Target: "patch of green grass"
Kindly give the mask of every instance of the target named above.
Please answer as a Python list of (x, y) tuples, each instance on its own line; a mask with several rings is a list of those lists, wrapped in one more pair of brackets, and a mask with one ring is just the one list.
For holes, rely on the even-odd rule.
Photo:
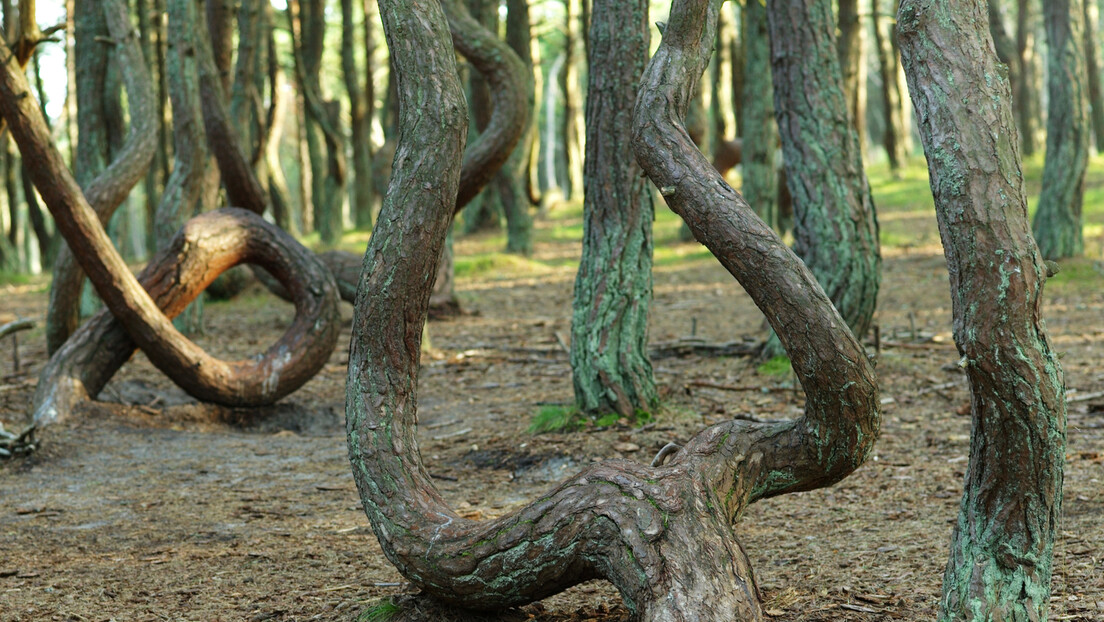
[(374, 605), (361, 612), (356, 618), (357, 622), (386, 622), (402, 611), (401, 607), (395, 603), (389, 598), (379, 601)]
[(0, 271), (0, 285), (28, 285), (31, 281), (31, 276), (26, 274), (14, 272)]
[(529, 427), (529, 432), (533, 434), (574, 432), (580, 430), (586, 426), (586, 421), (582, 414), (572, 405), (546, 405), (541, 407), (533, 417)]
[(1052, 277), (1048, 278), (1046, 286), (1048, 293), (1063, 293), (1093, 291), (1099, 291), (1104, 288), (1104, 262), (1083, 258), (1075, 258), (1058, 261), (1060, 271)]
[(759, 365), (757, 368), (758, 373), (770, 376), (781, 376), (788, 375), (791, 371), (791, 363), (787, 356), (776, 356)]
[(608, 427), (617, 423), (620, 418), (618, 414), (613, 412), (600, 416), (594, 420), (594, 425), (598, 427)]

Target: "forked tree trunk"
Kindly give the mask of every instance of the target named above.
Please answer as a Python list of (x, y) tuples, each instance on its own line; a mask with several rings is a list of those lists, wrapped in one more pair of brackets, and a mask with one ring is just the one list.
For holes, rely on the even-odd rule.
[(830, 0), (772, 0), (767, 3), (772, 49), (775, 110), (782, 141), (788, 186), (793, 198), (795, 250), (815, 275), (857, 337), (862, 338), (872, 322), (880, 280), (880, 251), (875, 210), (863, 167), (858, 139), (851, 129), (837, 55)]
[(950, 277), (955, 339), (971, 388), (972, 425), (970, 460), (944, 581), (941, 620), (1046, 620), (1055, 540), (1061, 507), (1066, 415), (1063, 374), (1056, 353), (1051, 348), (1041, 315), (1044, 263), (1029, 230), (1026, 198), (1008, 82), (1000, 76), (988, 35), (985, 5), (982, 0), (902, 0), (899, 17), (902, 51), (926, 155)]
[[(102, 299), (132, 339), (146, 353), (151, 362), (192, 395), (202, 400), (228, 405), (255, 405), (269, 403), (297, 388), (318, 370), (333, 349), (338, 331), (335, 288), (327, 272), (319, 265), (312, 270), (310, 261), (273, 266), (275, 276), (293, 286), (292, 271), (303, 270), (306, 280), (298, 282), (296, 297), (302, 301), (293, 330), (263, 356), (243, 361), (225, 362), (211, 357), (178, 333), (120, 258), (56, 149), (22, 71), (5, 45), (0, 48), (0, 112), (11, 129), (35, 184), (59, 227)], [(235, 260), (204, 258), (197, 269), (204, 275), (191, 293), (201, 290), (222, 271), (232, 266)], [(155, 264), (149, 268), (157, 281), (164, 280), (169, 291), (188, 290), (172, 279), (187, 281), (190, 275), (172, 267), (163, 270)], [(284, 248), (301, 249), (300, 245), (286, 236), (279, 238)], [(241, 240), (213, 239), (234, 248)], [(183, 248), (197, 242), (183, 239)]]
[(731, 523), (748, 503), (767, 497), (833, 484), (862, 463), (878, 434), (877, 388), (873, 371), (862, 349), (805, 266), (723, 181), (687, 137), (681, 122), (694, 81), (702, 74), (712, 47), (720, 0), (676, 1), (664, 40), (644, 76), (633, 120), (636, 157), (701, 239), (740, 281), (775, 324), (807, 389), (806, 415), (797, 421), (763, 424), (735, 421), (714, 426), (693, 437), (667, 466), (653, 468), (620, 459), (591, 465), (530, 505), (496, 520), (474, 521), (460, 517), (445, 504), (421, 462), (416, 437), (417, 382), (421, 336), (434, 272), (454, 209), (467, 116), (443, 15), (435, 1), (383, 0), (380, 11), (398, 75), (403, 128), (391, 185), (366, 256), (354, 323), (346, 402), (349, 455), (361, 498), (385, 554), (408, 579), (431, 596), (462, 607), (488, 610), (529, 602), (598, 576), (615, 583), (637, 621), (696, 620), (707, 622), (763, 619), (747, 558), (732, 533)]
[(740, 125), (741, 147), (738, 157), (743, 166), (743, 179), (742, 194), (764, 222), (777, 229), (780, 225), (777, 208), (775, 160), (777, 135), (775, 129), (773, 93), (770, 52), (771, 47), (766, 5), (758, 2), (749, 2), (743, 10), (743, 40), (745, 60), (744, 87), (742, 102), (743, 117)]
[[(121, 66), (127, 92), (131, 123), (125, 144), (108, 168), (87, 173), (81, 182), (85, 196), (102, 222), (107, 223), (118, 206), (124, 201), (135, 184), (144, 176), (157, 148), (159, 137), (152, 82), (136, 35), (129, 23), (125, 5), (119, 0), (106, 0), (102, 3), (80, 3), (84, 10), (102, 11), (108, 31), (117, 42), (116, 60)], [(60, 249), (54, 268), (46, 325), (47, 347), (50, 353), (55, 352), (79, 325), (80, 295), (84, 276), (66, 245)], [(90, 144), (89, 153), (79, 156), (77, 170), (96, 166), (99, 151)], [(93, 55), (108, 48), (102, 41), (95, 41), (93, 47), (81, 49), (78, 53)], [(82, 131), (82, 141), (98, 141), (95, 130), (90, 130), (86, 136)], [(100, 122), (94, 118), (84, 123), (94, 129)], [(82, 84), (91, 78), (82, 71)], [(91, 116), (95, 108), (92, 102), (88, 104)], [(90, 32), (83, 37), (95, 37)]]
[(652, 294), (652, 225), (654, 218), (652, 195), (631, 148), (632, 118), (627, 114), (635, 102), (639, 80), (648, 59), (649, 39), (648, 0), (638, 0), (631, 4), (609, 0), (595, 0), (591, 19), (586, 119), (587, 134), (585, 167), (584, 222), (582, 253), (574, 289), (570, 358), (576, 406), (585, 414), (600, 415), (613, 412), (623, 416), (654, 410), (658, 399), (647, 347), (648, 317)]
[(1089, 118), (1087, 77), (1084, 53), (1082, 0), (1048, 0), (1043, 8), (1048, 47), (1048, 104), (1046, 153), (1041, 194), (1033, 223), (1033, 232), (1043, 256), (1049, 260), (1078, 256), (1083, 252), (1082, 211), (1085, 172), (1087, 168), (1089, 148), (1092, 138)]

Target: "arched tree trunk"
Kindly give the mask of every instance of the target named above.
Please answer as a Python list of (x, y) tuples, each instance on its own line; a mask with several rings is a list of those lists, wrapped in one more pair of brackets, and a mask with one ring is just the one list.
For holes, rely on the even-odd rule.
[(729, 525), (746, 506), (758, 499), (833, 484), (862, 463), (878, 434), (877, 386), (871, 365), (809, 270), (722, 180), (687, 137), (682, 121), (695, 80), (702, 74), (712, 47), (720, 0), (677, 0), (663, 41), (643, 77), (634, 117), (634, 150), (644, 169), (703, 241), (736, 276), (775, 325), (808, 392), (804, 418), (770, 425), (735, 421), (711, 427), (691, 439), (667, 466), (652, 468), (622, 459), (593, 464), (527, 507), (495, 520), (473, 521), (458, 516), (444, 502), (421, 463), (416, 436), (417, 381), (421, 335), (431, 286), (425, 276), (434, 272), (451, 218), (467, 122), (464, 101), (442, 14), (433, 1), (385, 0), (380, 7), (404, 102), (424, 101), (425, 106), (401, 106), (403, 133), (384, 210), (367, 250), (354, 322), (346, 402), (349, 456), (363, 503), (384, 552), (401, 573), (429, 595), (461, 607), (495, 609), (532, 601), (597, 576), (614, 582), (637, 620), (731, 621), (763, 619), (748, 561)]
[[(106, 223), (150, 165), (159, 140), (152, 84), (137, 37), (129, 23), (125, 5), (118, 0), (106, 0), (101, 3), (81, 3), (83, 11), (102, 11), (110, 36), (118, 42), (116, 58), (121, 65), (127, 91), (131, 121), (125, 144), (111, 164), (97, 174), (90, 173), (81, 181), (84, 194), (102, 222)], [(67, 246), (59, 251), (54, 269), (46, 325), (47, 347), (50, 353), (55, 352), (79, 325), (79, 303), (83, 275)], [(87, 54), (94, 60), (101, 57), (97, 52), (108, 48), (102, 41), (96, 41), (77, 52), (82, 58)], [(80, 140), (99, 141), (94, 131), (89, 131)], [(95, 149), (90, 147), (94, 154), (78, 157), (77, 162), (95, 159)], [(95, 128), (99, 123), (93, 119), (86, 122), (89, 127)], [(82, 68), (82, 84), (93, 77), (85, 74)], [(96, 37), (90, 33), (82, 36), (88, 38)], [(75, 168), (89, 167), (93, 164), (85, 164)], [(90, 112), (96, 107), (89, 103)], [(105, 53), (102, 62), (107, 63)]]
[(857, 337), (864, 336), (873, 318), (880, 279), (880, 251), (875, 210), (863, 167), (858, 139), (852, 130), (838, 62), (830, 0), (771, 0), (767, 5), (772, 49), (775, 111), (782, 141), (788, 186), (793, 197), (795, 250), (812, 271)]
[[(319, 264), (313, 270), (309, 253), (304, 261), (272, 266), (275, 275), (293, 291), (299, 306), (296, 320), (288, 334), (262, 357), (229, 363), (213, 358), (179, 334), (122, 261), (57, 151), (18, 64), (6, 46), (0, 46), (0, 111), (29, 166), (34, 182), (57, 224), (107, 307), (154, 365), (192, 395), (205, 401), (228, 405), (255, 405), (273, 402), (308, 380), (324, 363), (335, 344), (338, 332), (336, 293), (331, 277)], [(164, 280), (169, 290), (191, 291), (193, 295), (237, 261), (233, 256), (216, 259), (202, 258), (196, 270), (201, 274), (193, 288), (179, 287), (179, 280), (187, 282), (192, 276), (173, 266), (163, 270), (156, 262), (149, 267), (155, 281)], [(307, 252), (287, 236), (276, 238), (283, 247), (301, 253)], [(213, 239), (241, 252), (242, 239)], [(197, 242), (186, 233), (179, 243), (183, 249)], [(292, 280), (292, 271), (303, 270), (305, 281)], [(186, 299), (175, 309), (176, 313), (187, 303)]]
[(1048, 103), (1046, 153), (1041, 194), (1033, 223), (1033, 232), (1043, 256), (1049, 260), (1077, 256), (1083, 252), (1082, 209), (1084, 194), (1084, 177), (1087, 166), (1091, 136), (1087, 92), (1087, 76), (1084, 57), (1082, 0), (1048, 0), (1043, 8), (1048, 47)]
[(944, 580), (941, 620), (1046, 620), (1050, 594), (1053, 548), (1061, 506), (1065, 440), (1066, 408), (1063, 373), (1040, 316), (1045, 267), (1029, 231), (1026, 197), (1008, 82), (1000, 76), (988, 33), (984, 1), (902, 0), (899, 18), (902, 52), (925, 151), (950, 277), (955, 339), (970, 384), (972, 419), (970, 458), (963, 497)]
[(630, 144), (632, 120), (626, 112), (634, 105), (640, 77), (647, 61), (650, 42), (647, 0), (613, 6), (613, 0), (595, 0), (591, 21), (588, 72), (583, 246), (574, 291), (570, 358), (576, 406), (585, 414), (600, 415), (613, 412), (626, 417), (639, 410), (651, 412), (659, 401), (647, 350), (648, 314), (652, 297), (652, 225), (654, 218), (651, 193)]

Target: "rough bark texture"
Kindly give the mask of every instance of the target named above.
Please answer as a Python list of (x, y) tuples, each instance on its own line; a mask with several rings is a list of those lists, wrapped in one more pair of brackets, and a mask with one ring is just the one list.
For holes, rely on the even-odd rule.
[(421, 336), (434, 272), (452, 214), (467, 118), (443, 19), (434, 2), (383, 1), (381, 12), (399, 79), (400, 98), (426, 104), (401, 106), (403, 133), (398, 146), (391, 185), (362, 271), (350, 358), (346, 410), (350, 460), (363, 503), (385, 554), (409, 580), (432, 596), (466, 608), (493, 609), (531, 601), (597, 576), (615, 583), (637, 620), (700, 620), (704, 622), (763, 619), (746, 556), (733, 536), (730, 524), (747, 504), (765, 497), (829, 485), (859, 466), (878, 435), (877, 390), (871, 364), (808, 270), (721, 179), (687, 138), (681, 122), (693, 84), (708, 60), (720, 2), (676, 2), (664, 40), (645, 75), (636, 110), (634, 140), (637, 156), (680, 213), (762, 306), (789, 347), (808, 397), (804, 419), (767, 425), (735, 421), (711, 427), (690, 440), (668, 466), (653, 468), (623, 460), (594, 464), (526, 507), (492, 522), (463, 519), (446, 506), (421, 462), (416, 437), (417, 377)]
[[(140, 42), (127, 17), (126, 6), (118, 0), (106, 0), (80, 9), (103, 16), (103, 26), (116, 42), (115, 59), (121, 66), (129, 102), (130, 126), (125, 143), (111, 163), (104, 168), (100, 141), (105, 139), (92, 128), (86, 135), (82, 130), (75, 167), (86, 198), (105, 225), (136, 183), (145, 176), (158, 144), (157, 120), (152, 82), (142, 54)], [(53, 354), (80, 324), (80, 294), (84, 276), (66, 245), (60, 249), (55, 263), (46, 323), (47, 350)], [(89, 54), (107, 64), (107, 44), (96, 40), (91, 46), (82, 47), (79, 54)], [(94, 101), (86, 104), (89, 117), (80, 125), (95, 128), (103, 123), (95, 112), (101, 108)], [(81, 68), (78, 92), (89, 89), (102, 96), (102, 90), (87, 83), (93, 77), (84, 73), (87, 68)], [(98, 36), (93, 31), (79, 35), (85, 38)], [(84, 151), (80, 146), (86, 140), (91, 141)], [(81, 170), (87, 171), (81, 179)]]
[[(294, 330), (267, 352), (264, 357), (229, 363), (212, 358), (177, 332), (135, 278), (111, 244), (103, 228), (50, 139), (50, 134), (19, 66), (6, 46), (0, 46), (0, 114), (7, 122), (44, 201), (103, 301), (134, 341), (146, 353), (151, 362), (192, 395), (202, 400), (228, 405), (257, 405), (271, 402), (293, 390), (311, 377), (332, 351), (339, 330), (336, 312), (336, 292), (329, 275), (322, 268), (310, 273), (297, 292), (310, 312), (298, 312)], [(211, 279), (233, 263), (220, 266), (213, 260), (201, 264)], [(291, 271), (304, 268), (301, 262), (276, 273), (292, 287)], [(168, 279), (182, 274), (170, 269), (165, 273)], [(298, 247), (295, 242), (285, 237), (285, 246)]]
[(1092, 128), (1097, 152), (1104, 155), (1104, 95), (1101, 84), (1101, 63), (1098, 25), (1099, 17), (1099, 8), (1094, 0), (1083, 0), (1084, 8), (1084, 40), (1086, 64), (1088, 95), (1091, 110)]
[(880, 278), (880, 255), (876, 214), (861, 159), (861, 151), (848, 115), (836, 50), (830, 0), (771, 0), (767, 5), (770, 30), (776, 118), (781, 136), (788, 184), (794, 203), (795, 250), (815, 275), (855, 334), (861, 338), (869, 328), (875, 308)]
[(902, 0), (899, 16), (902, 50), (912, 99), (916, 108), (950, 274), (955, 338), (971, 387), (972, 425), (970, 458), (963, 497), (944, 582), (941, 620), (1046, 620), (1050, 591), (1053, 545), (1060, 510), (1065, 441), (1064, 376), (1041, 319), (1042, 289), (1045, 278), (1044, 264), (1029, 231), (1026, 198), (1008, 82), (1000, 74), (988, 34), (985, 4), (980, 0)]
[(758, 2), (749, 2), (743, 12), (743, 34), (745, 67), (742, 100), (741, 147), (737, 154), (743, 168), (742, 195), (768, 226), (777, 228), (779, 224), (777, 208), (775, 161), (777, 134), (775, 130), (773, 92), (771, 73), (771, 47), (766, 5)]
[(650, 37), (647, 0), (614, 5), (613, 0), (595, 0), (588, 37), (588, 71), (583, 246), (574, 292), (570, 357), (576, 406), (584, 413), (600, 415), (612, 412), (628, 417), (638, 410), (652, 412), (658, 399), (647, 348), (648, 314), (652, 296), (652, 225), (654, 218), (651, 192), (633, 153), (630, 138), (633, 123), (628, 111), (633, 108), (641, 75), (648, 58)]
[(1081, 255), (1084, 248), (1082, 230), (1082, 208), (1084, 193), (1084, 180), (1091, 138), (1083, 41), (1083, 19), (1082, 0), (1053, 0), (1045, 3), (1044, 14), (1048, 47), (1048, 103), (1046, 153), (1041, 194), (1033, 223), (1033, 232), (1043, 256), (1049, 260)]

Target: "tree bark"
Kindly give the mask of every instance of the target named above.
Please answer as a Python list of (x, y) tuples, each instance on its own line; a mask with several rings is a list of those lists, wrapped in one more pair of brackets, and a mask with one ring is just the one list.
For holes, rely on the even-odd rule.
[(859, 0), (838, 0), (838, 24), (839, 36), (837, 40), (837, 51), (842, 78), (842, 86), (846, 99), (847, 111), (851, 120), (861, 150), (865, 150), (866, 133), (865, 124), (866, 86), (865, 56), (864, 52), (865, 38), (860, 17)]
[[(103, 125), (95, 111), (100, 109), (94, 100), (84, 104), (88, 116), (80, 125), (90, 127), (88, 134), (82, 133), (81, 143), (86, 139), (92, 142), (85, 152), (79, 147), (74, 169), (86, 172), (82, 184), (84, 195), (102, 223), (106, 223), (148, 168), (158, 145), (157, 121), (154, 112), (154, 95), (151, 81), (136, 34), (130, 25), (125, 6), (117, 0), (106, 0), (90, 10), (105, 16), (103, 24), (117, 44), (116, 60), (121, 66), (128, 97), (131, 123), (124, 146), (106, 169), (96, 169), (100, 164), (101, 151), (93, 146), (104, 138), (98, 137), (96, 127)], [(83, 275), (66, 245), (60, 249), (55, 264), (46, 324), (47, 347), (50, 353), (54, 353), (79, 325), (79, 304)], [(77, 54), (88, 54), (92, 60), (101, 59), (106, 63), (106, 55), (96, 52), (107, 49), (103, 41), (94, 41), (92, 47), (81, 47)], [(92, 87), (85, 81), (91, 79), (83, 67), (77, 93)], [(97, 36), (94, 29), (81, 35), (86, 38)], [(77, 21), (93, 20), (94, 15), (88, 15)], [(90, 3), (78, 3), (85, 11)]]
[[(370, 104), (367, 97), (362, 95), (361, 74), (356, 62), (356, 27), (353, 8), (355, 0), (341, 0), (342, 20), (342, 41), (341, 48), (343, 79), (350, 104), (350, 120), (353, 158), (353, 175), (350, 199), (355, 224), (358, 229), (370, 229), (372, 225), (372, 169)], [(371, 82), (371, 65), (365, 69)], [(369, 37), (370, 29), (365, 27), (365, 35)], [(370, 39), (364, 44), (370, 47)]]
[(1040, 70), (1035, 41), (1035, 10), (1036, 3), (1031, 0), (1017, 0), (1016, 39), (1021, 77), (1018, 90), (1013, 94), (1017, 112), (1017, 119), (1023, 155), (1027, 158), (1035, 154), (1037, 143), (1037, 119), (1041, 114), (1041, 106), (1038, 83)]
[(1047, 260), (1077, 256), (1083, 253), (1082, 214), (1085, 175), (1091, 138), (1084, 53), (1082, 0), (1053, 0), (1046, 3), (1044, 13), (1048, 47), (1048, 105), (1046, 151), (1042, 188), (1033, 224), (1033, 231), (1041, 253)]
[[(204, 401), (228, 405), (254, 405), (270, 403), (295, 389), (312, 376), (331, 353), (338, 331), (335, 288), (327, 272), (322, 267), (310, 272), (294, 293), (305, 304), (296, 315), (299, 328), (259, 358), (229, 363), (212, 358), (177, 332), (136, 279), (111, 244), (101, 224), (52, 143), (49, 132), (18, 64), (6, 46), (0, 46), (0, 114), (7, 122), (46, 205), (53, 214), (56, 222), (105, 304), (152, 363), (192, 395)], [(230, 265), (207, 259), (199, 267), (207, 271), (199, 290)], [(293, 286), (291, 271), (303, 267), (302, 261), (282, 269), (274, 265), (275, 276)], [(187, 278), (178, 270), (170, 268), (158, 273), (158, 279)], [(288, 238), (282, 238), (293, 249), (299, 245)], [(185, 248), (196, 242), (185, 238), (181, 243)], [(170, 292), (177, 283), (168, 284)]]
[(575, 198), (584, 188), (583, 170), (584, 164), (583, 123), (582, 118), (583, 99), (577, 65), (579, 54), (579, 16), (581, 12), (580, 0), (563, 0), (565, 10), (564, 23), (564, 60), (560, 75), (560, 88), (562, 99), (562, 116), (560, 120), (560, 134), (563, 147), (566, 176), (565, 199)]
[(1041, 318), (1044, 263), (1029, 231), (1026, 198), (1008, 82), (1001, 76), (988, 36), (985, 6), (980, 0), (902, 0), (898, 19), (905, 67), (927, 159), (950, 276), (955, 338), (970, 383), (972, 419), (970, 460), (944, 581), (940, 620), (1046, 620), (1050, 593), (1053, 547), (1061, 507), (1066, 415), (1063, 373)]
[(896, 20), (891, 18), (897, 14), (898, 0), (888, 0), (888, 10), (883, 12), (880, 0), (873, 0), (876, 16), (874, 30), (879, 72), (882, 83), (881, 103), (885, 126), (883, 144), (891, 169), (897, 171), (907, 164), (908, 154), (908, 128), (902, 104), (904, 97), (899, 77), (901, 69), (897, 44), (897, 29)]
[(528, 188), (530, 161), (535, 137), (536, 101), (534, 67), (531, 51), (532, 40), (528, 0), (507, 0), (506, 42), (517, 55), (525, 68), (527, 108), (530, 113), (522, 136), (507, 162), (499, 172), (495, 180), (507, 225), (507, 252), (528, 256), (532, 250), (532, 232), (533, 222), (530, 210), (531, 203)]
[(647, 348), (648, 314), (652, 296), (652, 225), (654, 218), (651, 193), (633, 152), (630, 137), (633, 121), (627, 113), (634, 104), (641, 74), (648, 59), (650, 37), (647, 0), (613, 6), (613, 0), (595, 0), (588, 39), (589, 45), (586, 123), (587, 132), (585, 169), (584, 222), (582, 256), (575, 282), (570, 356), (576, 407), (585, 414), (600, 415), (612, 412), (630, 417), (637, 411), (652, 412), (658, 399)]
[(1102, 66), (1100, 54), (1098, 25), (1099, 19), (1099, 8), (1094, 0), (1083, 0), (1084, 8), (1084, 34), (1088, 95), (1091, 112), (1092, 126), (1096, 149), (1099, 154), (1104, 154), (1104, 95), (1101, 84), (1101, 74)]
[[(462, 219), (463, 233), (470, 234), (482, 231), (498, 231), (501, 227), (504, 214), (503, 206), (497, 191), (497, 184), (492, 183), (485, 186), (465, 209)], [(469, 107), (474, 126), (468, 130), (470, 135), (474, 140), (488, 126), (492, 109), (490, 89), (487, 82), (478, 71), (468, 72), (468, 87)], [(464, 0), (465, 5), (473, 19), (496, 38), (499, 30), (498, 0)]]
[(594, 577), (606, 578), (617, 586), (636, 620), (761, 621), (761, 608), (745, 553), (732, 534), (731, 523), (748, 504), (762, 498), (829, 485), (850, 473), (867, 456), (878, 433), (877, 387), (866, 356), (808, 270), (720, 178), (687, 138), (681, 122), (693, 84), (705, 68), (721, 2), (676, 1), (666, 36), (645, 74), (634, 120), (634, 148), (645, 169), (710, 248), (739, 279), (772, 320), (790, 351), (809, 398), (804, 419), (767, 425), (736, 421), (711, 427), (691, 439), (667, 466), (652, 468), (621, 459), (594, 464), (528, 506), (496, 520), (471, 521), (448, 509), (421, 462), (416, 437), (417, 369), (430, 286), (425, 276), (434, 272), (452, 215), (467, 119), (445, 24), (435, 2), (383, 1), (380, 8), (405, 102), (426, 102), (400, 107), (403, 127), (391, 187), (366, 255), (354, 323), (346, 403), (349, 455), (361, 498), (385, 554), (408, 579), (431, 596), (464, 608), (495, 609), (532, 601)]
[(745, 80), (742, 101), (741, 148), (738, 156), (743, 167), (743, 179), (742, 194), (764, 222), (777, 229), (780, 223), (777, 208), (775, 160), (777, 135), (775, 127), (770, 53), (771, 47), (766, 5), (751, 1), (743, 10), (743, 38), (745, 66)]
[(862, 163), (860, 146), (850, 124), (837, 56), (830, 0), (773, 0), (767, 3), (772, 53), (775, 112), (781, 136), (789, 190), (793, 196), (795, 251), (811, 269), (856, 336), (861, 337), (868, 331), (875, 308), (880, 279), (880, 253), (875, 210)]

